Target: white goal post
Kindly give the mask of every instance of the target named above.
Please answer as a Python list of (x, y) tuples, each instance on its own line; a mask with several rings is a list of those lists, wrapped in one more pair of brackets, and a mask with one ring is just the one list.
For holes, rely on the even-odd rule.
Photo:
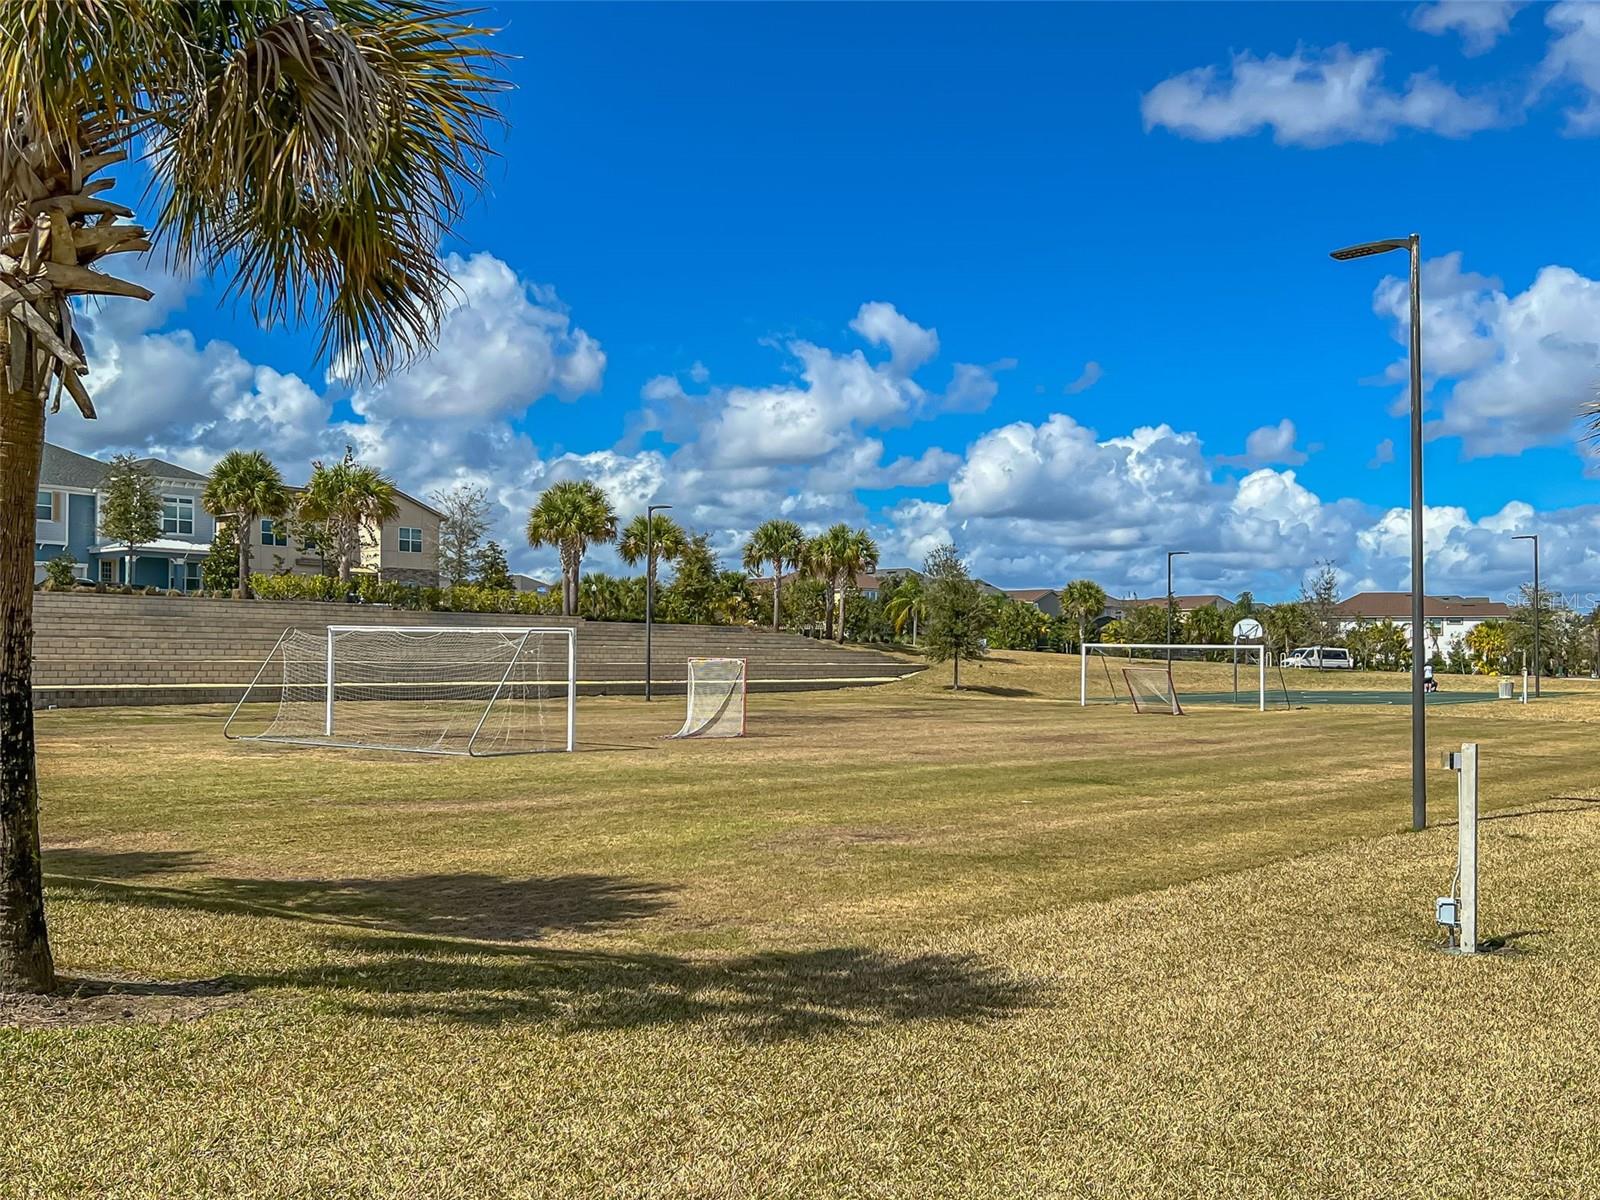
[(687, 665), (686, 712), (684, 724), (671, 738), (742, 737), (746, 731), (747, 660), (742, 658), (690, 658)]
[[(233, 740), (475, 756), (575, 750), (576, 634), (572, 628), (368, 625), (285, 630), (225, 723), (224, 735)], [(247, 704), (276, 705), (269, 718), (257, 719)]]
[[(1148, 681), (1146, 673), (1152, 671), (1166, 672), (1165, 685), (1171, 690), (1171, 712), (1181, 712), (1180, 692), (1213, 699), (1229, 695), (1251, 697), (1259, 711), (1267, 710), (1267, 647), (1258, 643), (1196, 644), (1131, 643), (1088, 643), (1080, 646), (1080, 707), (1090, 704), (1090, 657), (1100, 657), (1109, 683), (1113, 666), (1122, 672), (1124, 696), (1111, 681), (1112, 700), (1134, 700), (1136, 711), (1149, 711), (1148, 702), (1157, 700), (1155, 693), (1147, 688), (1147, 695), (1134, 696), (1134, 685)], [(1216, 672), (1215, 686), (1208, 685), (1204, 678), (1198, 678), (1191, 684), (1186, 683), (1181, 672), (1175, 683), (1171, 668), (1189, 664), (1197, 665), (1196, 655)], [(1240, 666), (1248, 670), (1252, 656), (1255, 661), (1254, 681), (1239, 687)], [(1226, 681), (1229, 664), (1234, 667), (1231, 685)]]

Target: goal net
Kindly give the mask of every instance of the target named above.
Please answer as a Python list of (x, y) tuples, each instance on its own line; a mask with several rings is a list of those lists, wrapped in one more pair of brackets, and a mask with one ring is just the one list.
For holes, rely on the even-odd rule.
[(744, 735), (746, 727), (747, 660), (735, 658), (693, 658), (688, 660), (687, 677), (687, 709), (684, 724), (672, 737), (736, 737)]
[(1266, 648), (1259, 643), (1230, 644), (1170, 644), (1087, 643), (1080, 657), (1080, 704), (1105, 703), (1133, 704), (1135, 711), (1180, 713), (1190, 708), (1222, 706), (1253, 707), (1261, 711), (1289, 703), (1275, 686), (1269, 691)]
[(478, 756), (575, 749), (576, 633), (567, 628), (330, 626), (323, 630), (289, 629), (282, 635), (229, 718), (224, 735), (239, 740)]
[(1183, 715), (1170, 669), (1146, 667), (1142, 668), (1123, 668), (1122, 673), (1136, 713), (1165, 713), (1173, 715)]

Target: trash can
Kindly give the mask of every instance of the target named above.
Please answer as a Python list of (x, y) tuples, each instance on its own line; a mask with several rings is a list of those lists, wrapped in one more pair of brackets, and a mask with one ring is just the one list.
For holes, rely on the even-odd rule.
[(1514, 685), (1512, 680), (1507, 678), (1503, 678), (1498, 681), (1498, 698), (1504, 700), (1514, 699), (1513, 690)]

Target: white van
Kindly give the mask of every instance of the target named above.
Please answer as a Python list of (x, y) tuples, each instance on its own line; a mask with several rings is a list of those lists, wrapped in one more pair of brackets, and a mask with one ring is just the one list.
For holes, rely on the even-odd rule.
[(1354, 663), (1349, 651), (1345, 648), (1313, 646), (1296, 648), (1283, 657), (1281, 665), (1287, 667), (1311, 668), (1324, 670), (1333, 669), (1354, 669)]

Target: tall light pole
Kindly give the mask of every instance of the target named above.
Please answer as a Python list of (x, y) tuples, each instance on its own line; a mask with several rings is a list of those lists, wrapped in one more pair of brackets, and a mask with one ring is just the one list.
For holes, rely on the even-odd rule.
[(1188, 551), (1167, 551), (1166, 556), (1166, 572), (1167, 580), (1166, 595), (1167, 605), (1166, 642), (1168, 643), (1167, 656), (1169, 667), (1172, 659), (1173, 617), (1174, 603), (1172, 561), (1174, 557), (1188, 555)]
[(1332, 251), (1334, 260), (1346, 261), (1398, 250), (1407, 250), (1410, 262), (1410, 329), (1409, 348), (1411, 397), (1410, 410), (1411, 430), (1411, 638), (1413, 654), (1412, 673), (1412, 828), (1420, 830), (1426, 826), (1426, 726), (1423, 671), (1424, 579), (1422, 375), (1420, 291), (1420, 238), (1414, 233), (1405, 238), (1395, 238), (1355, 245)]
[(647, 564), (645, 622), (645, 658), (644, 697), (647, 702), (652, 701), (652, 676), (653, 664), (652, 649), (653, 599), (655, 568), (653, 545), (653, 514), (657, 511), (672, 509), (670, 504), (647, 505), (646, 514), (646, 560)]
[(1513, 540), (1530, 540), (1533, 544), (1533, 670), (1535, 698), (1541, 694), (1540, 620), (1541, 608), (1539, 534), (1531, 535), (1514, 535)]

